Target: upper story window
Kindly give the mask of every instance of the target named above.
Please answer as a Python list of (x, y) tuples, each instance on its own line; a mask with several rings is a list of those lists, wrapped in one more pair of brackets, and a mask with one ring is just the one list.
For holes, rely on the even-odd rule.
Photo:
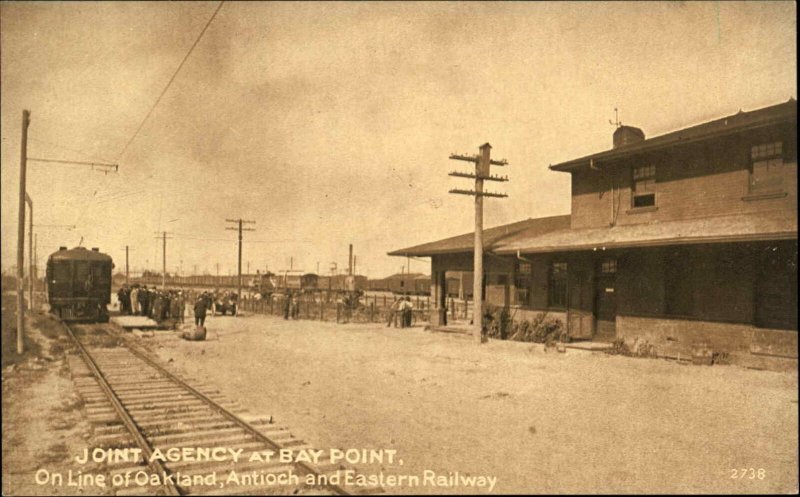
[(783, 191), (783, 173), (784, 163), (782, 142), (773, 142), (764, 144), (755, 145), (751, 147), (749, 185), (749, 192), (754, 193)]
[(655, 165), (648, 165), (646, 166), (639, 166), (633, 167), (632, 208), (655, 206)]

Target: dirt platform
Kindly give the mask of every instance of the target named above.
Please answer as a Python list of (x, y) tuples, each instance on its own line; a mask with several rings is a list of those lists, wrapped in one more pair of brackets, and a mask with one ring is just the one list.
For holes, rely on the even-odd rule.
[[(256, 413), (269, 414), (290, 425), (302, 437), (320, 447), (396, 449), (402, 464), (367, 465), (367, 469), (388, 474), (422, 474), (426, 469), (441, 474), (497, 476), (496, 492), (518, 493), (709, 492), (733, 493), (796, 492), (798, 487), (797, 372), (781, 373), (749, 370), (734, 366), (699, 367), (662, 360), (626, 358), (585, 351), (547, 352), (539, 345), (493, 341), (478, 347), (468, 336), (428, 333), (421, 328), (389, 329), (379, 325), (348, 325), (252, 316), (244, 318), (210, 317), (208, 342), (185, 342), (170, 334), (141, 339), (193, 377), (207, 379)], [(485, 493), (486, 489), (464, 486), (399, 486), (386, 488), (391, 493)]]

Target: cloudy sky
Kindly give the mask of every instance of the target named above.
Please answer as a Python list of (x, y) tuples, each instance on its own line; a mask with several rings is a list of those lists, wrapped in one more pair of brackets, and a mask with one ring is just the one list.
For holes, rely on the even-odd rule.
[[(326, 272), (334, 261), (345, 268), (349, 243), (354, 243), (359, 272), (377, 277), (399, 272), (406, 259), (387, 257), (387, 251), (471, 231), (474, 215), (470, 198), (446, 193), (470, 183), (446, 175), (467, 165), (447, 160), (450, 152), (474, 153), (488, 140), (497, 158), (508, 158), (510, 182), (500, 187), (510, 198), (487, 200), (485, 226), (569, 212), (570, 176), (548, 170), (548, 165), (610, 148), (615, 106), (623, 123), (640, 126), (649, 137), (707, 120), (796, 98), (796, 6), (793, 2), (611, 3), (288, 3), (226, 2), (141, 130), (127, 145), (219, 3), (215, 2), (1, 2), (0, 7), (2, 108), (2, 267), (6, 271), (15, 263), (21, 113), (30, 109), (29, 157), (119, 162), (119, 173), (106, 175), (87, 167), (29, 163), (27, 189), (33, 200), (40, 261), (60, 245), (101, 247), (124, 269), (124, 247), (129, 244), (131, 269), (161, 268), (161, 246), (154, 233), (168, 230), (168, 270), (236, 273), (236, 232), (226, 230), (226, 217), (253, 220), (256, 231), (245, 233), (244, 260), (253, 270), (295, 268)], [(429, 272), (425, 261), (411, 261), (412, 271)], [(45, 225), (76, 225), (74, 231)]]

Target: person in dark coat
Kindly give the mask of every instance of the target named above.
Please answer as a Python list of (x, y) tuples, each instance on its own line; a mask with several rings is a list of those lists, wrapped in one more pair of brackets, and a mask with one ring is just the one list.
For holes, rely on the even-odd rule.
[(196, 326), (203, 327), (208, 307), (208, 303), (207, 299), (201, 297), (195, 302), (194, 307), (195, 322)]
[(146, 286), (143, 286), (139, 291), (137, 296), (139, 301), (142, 316), (149, 316), (149, 292)]
[(283, 305), (284, 305), (284, 319), (288, 321), (290, 313), (292, 302), (292, 295), (291, 293), (287, 293), (285, 297)]
[(126, 291), (125, 287), (120, 287), (117, 293), (118, 300), (120, 311), (121, 314), (124, 315), (128, 313), (125, 301), (125, 295)]
[(406, 296), (404, 301), (401, 303), (402, 315), (402, 327), (404, 328), (411, 327), (413, 312), (413, 305), (410, 300), (410, 297)]

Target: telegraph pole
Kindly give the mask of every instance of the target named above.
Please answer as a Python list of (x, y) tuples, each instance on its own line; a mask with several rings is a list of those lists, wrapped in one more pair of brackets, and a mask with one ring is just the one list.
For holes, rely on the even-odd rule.
[(24, 239), (25, 217), (26, 172), (27, 158), (27, 132), (30, 122), (30, 111), (23, 109), (22, 118), (21, 151), (20, 160), (20, 183), (18, 225), (17, 270), (17, 353), (20, 354), (24, 353), (24, 296), (23, 282), (24, 270)]
[(486, 143), (479, 148), (480, 153), (476, 156), (451, 154), (450, 159), (471, 162), (475, 164), (475, 173), (452, 172), (448, 175), (457, 177), (472, 178), (476, 181), (474, 191), (470, 190), (452, 189), (450, 193), (469, 195), (475, 197), (474, 267), (473, 300), (474, 304), (473, 317), (473, 333), (478, 343), (483, 343), (483, 197), (490, 197), (505, 198), (507, 194), (487, 192), (483, 190), (484, 180), (505, 182), (509, 181), (507, 177), (494, 176), (490, 175), (490, 165), (504, 166), (509, 165), (505, 159), (499, 161), (490, 159), (491, 144)]
[[(155, 239), (162, 238), (162, 271), (161, 286), (164, 290), (166, 286), (166, 240), (168, 239), (167, 234), (169, 232), (163, 231), (160, 237), (158, 235)], [(158, 232), (155, 233), (158, 234)]]
[(29, 247), (29, 263), (28, 268), (29, 290), (29, 300), (28, 305), (31, 312), (34, 310), (34, 304), (33, 300), (34, 296), (33, 283), (33, 203), (31, 198), (26, 191), (25, 197), (29, 207), (30, 216), (29, 223), (28, 243)]
[(242, 289), (242, 231), (255, 231), (255, 228), (243, 228), (243, 224), (255, 224), (255, 221), (245, 220), (240, 218), (235, 220), (230, 219), (226, 219), (226, 222), (234, 223), (238, 223), (238, 228), (230, 227), (224, 228), (227, 230), (238, 230), (238, 283), (237, 298), (241, 299)]
[(24, 314), (25, 310), (24, 295), (24, 240), (26, 188), (27, 161), (52, 163), (89, 165), (104, 172), (118, 171), (118, 165), (110, 164), (27, 157), (27, 138), (31, 112), (25, 108), (22, 112), (22, 122), (20, 156), (20, 184), (18, 222), (17, 271), (17, 354), (24, 354)]
[(126, 285), (130, 284), (129, 283), (129, 246), (127, 245), (125, 246), (126, 260), (126, 267), (125, 265), (126, 271)]
[(37, 249), (38, 245), (38, 234), (34, 234), (34, 244), (33, 267), (33, 276), (35, 281), (38, 281), (38, 275), (37, 277), (38, 269), (38, 253)]

